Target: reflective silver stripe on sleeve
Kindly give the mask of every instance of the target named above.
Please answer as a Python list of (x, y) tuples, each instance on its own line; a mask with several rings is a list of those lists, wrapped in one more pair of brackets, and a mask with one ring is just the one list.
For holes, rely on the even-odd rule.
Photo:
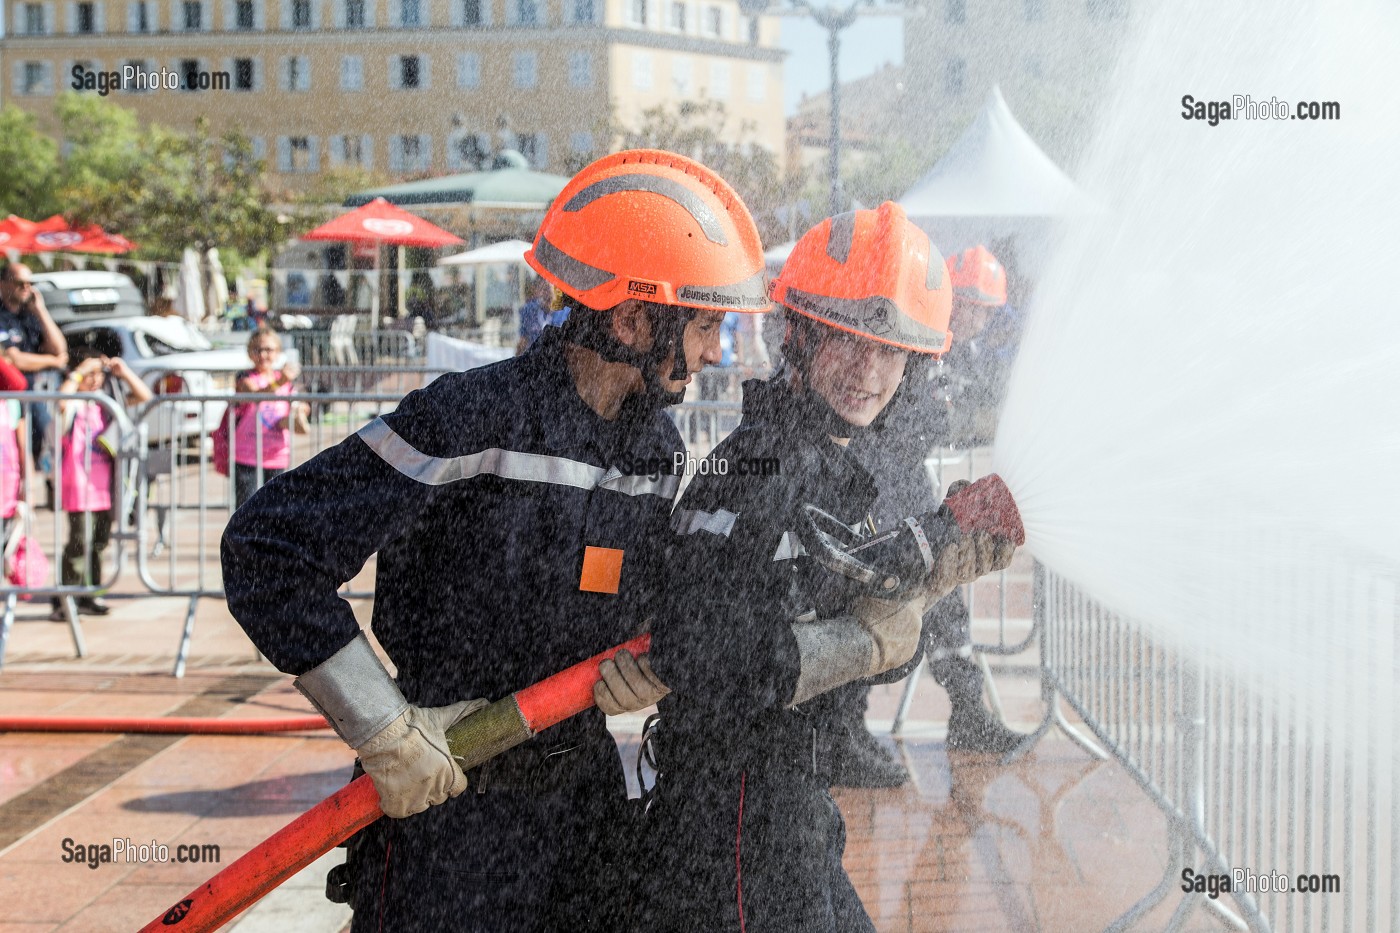
[(626, 475), (610, 470), (608, 475), (598, 483), (600, 487), (633, 496), (648, 494), (657, 495), (669, 500), (674, 499), (679, 489), (681, 477), (674, 475), (661, 475), (654, 477), (650, 475)]
[(688, 535), (702, 530), (718, 536), (727, 537), (731, 532), (739, 515), (724, 509), (713, 511), (678, 509), (672, 516), (672, 528), (677, 534)]
[(772, 558), (773, 561), (787, 560), (806, 555), (805, 549), (798, 535), (793, 532), (784, 532), (777, 548)]
[(443, 458), (423, 454), (400, 437), (379, 417), (358, 432), (358, 436), (384, 461), (403, 475), (427, 485), (441, 485), (485, 474), (512, 480), (569, 486), (587, 490), (601, 488), (631, 496), (650, 494), (673, 498), (679, 482), (679, 477), (665, 476), (653, 481), (648, 477), (626, 477), (600, 467), (560, 457), (494, 448), (459, 457)]

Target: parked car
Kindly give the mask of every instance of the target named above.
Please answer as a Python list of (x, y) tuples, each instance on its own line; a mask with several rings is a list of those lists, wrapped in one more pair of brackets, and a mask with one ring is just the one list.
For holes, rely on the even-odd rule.
[[(213, 396), (232, 395), (237, 373), (252, 367), (245, 349), (237, 348), (214, 349), (207, 337), (183, 317), (147, 317), (108, 318), (61, 325), (71, 352), (80, 347), (90, 347), (105, 356), (120, 356), (152, 389), (157, 397), (173, 395)], [(164, 438), (188, 439), (208, 434), (217, 427), (227, 404), (219, 400), (205, 404), (191, 401), (163, 407), (148, 423), (152, 443)], [(297, 360), (296, 351), (288, 350), (287, 358)]]
[(147, 313), (141, 293), (129, 277), (122, 274), (99, 270), (74, 270), (68, 271), (36, 273), (32, 276), (34, 284), (55, 322), (61, 326), (73, 322), (120, 317), (141, 317)]

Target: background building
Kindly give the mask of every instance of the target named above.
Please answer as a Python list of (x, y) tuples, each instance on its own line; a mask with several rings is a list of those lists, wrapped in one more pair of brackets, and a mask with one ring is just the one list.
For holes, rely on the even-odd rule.
[(743, 16), (733, 0), (70, 0), (5, 0), (4, 74), (0, 78), (0, 100), (36, 113), (46, 131), (56, 132), (52, 99), (72, 86), (75, 65), (89, 72), (168, 72), (181, 89), (140, 89), (132, 81), (112, 93), (116, 101), (135, 110), (142, 120), (188, 129), (199, 115), (209, 116), (215, 131), (237, 128), (250, 137), (278, 183), (300, 188), (329, 167), (360, 166), (396, 179), (488, 168), (493, 154), (509, 147), (523, 152), (534, 168), (565, 172), (609, 148), (616, 124), (634, 125), (647, 107), (702, 96), (722, 101), (731, 115), (726, 130), (778, 154), (783, 151), (782, 79), (777, 20)]

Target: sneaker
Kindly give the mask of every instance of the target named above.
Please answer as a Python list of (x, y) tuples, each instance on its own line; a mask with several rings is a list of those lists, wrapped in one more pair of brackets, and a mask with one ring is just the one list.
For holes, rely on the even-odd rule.
[(901, 786), (908, 782), (910, 775), (906, 768), (895, 759), (892, 753), (861, 725), (852, 730), (845, 748), (837, 760), (832, 778), (833, 786), (860, 788), (892, 788)]
[(89, 598), (81, 598), (77, 599), (77, 608), (80, 614), (99, 616), (105, 616), (111, 612), (111, 608), (101, 597), (93, 597)]
[(948, 748), (969, 752), (1005, 754), (1017, 747), (1027, 736), (1009, 729), (984, 707), (979, 704), (971, 708), (954, 710), (949, 719), (947, 742)]
[(68, 618), (66, 609), (61, 601), (55, 600), (51, 602), (51, 611), (48, 617), (49, 620), (55, 622), (67, 622)]

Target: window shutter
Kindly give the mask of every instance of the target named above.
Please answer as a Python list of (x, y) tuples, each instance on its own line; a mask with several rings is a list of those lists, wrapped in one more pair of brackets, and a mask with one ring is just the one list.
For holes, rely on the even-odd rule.
[(320, 138), (317, 136), (308, 136), (309, 147), (308, 170), (312, 174), (320, 171)]
[(428, 134), (419, 134), (418, 137), (420, 163), (415, 167), (422, 172), (430, 169), (432, 165), (432, 151), (431, 147), (432, 137)]
[(402, 158), (402, 151), (401, 140), (399, 136), (395, 135), (389, 137), (389, 169), (391, 172), (398, 173), (403, 171)]
[(419, 83), (420, 89), (426, 90), (431, 87), (431, 57), (426, 54), (419, 54)]
[(277, 171), (283, 173), (289, 173), (291, 170), (291, 152), (290, 141), (287, 136), (278, 136), (276, 140), (276, 147)]
[(299, 56), (299, 62), (298, 77), (301, 91), (309, 91), (311, 88), (311, 82), (310, 59), (306, 56)]
[(364, 133), (361, 137), (361, 151), (362, 167), (366, 169), (372, 169), (373, 165), (373, 136)]
[(338, 135), (333, 135), (328, 138), (328, 148), (329, 168), (335, 168), (344, 164), (345, 158), (345, 150), (343, 137)]

